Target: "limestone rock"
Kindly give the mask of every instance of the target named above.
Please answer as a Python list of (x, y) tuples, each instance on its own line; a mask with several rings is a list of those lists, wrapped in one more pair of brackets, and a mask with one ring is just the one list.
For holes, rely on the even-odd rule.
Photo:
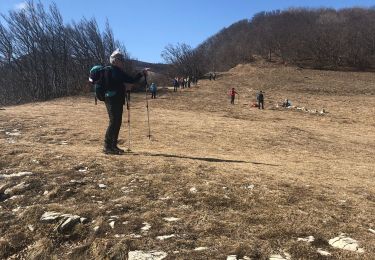
[(346, 236), (343, 232), (340, 236), (330, 239), (329, 242), (330, 245), (336, 248), (353, 251), (354, 252), (363, 253), (364, 251), (364, 249), (359, 247), (358, 241)]
[(149, 252), (143, 251), (130, 251), (128, 255), (128, 259), (131, 260), (161, 260), (167, 257), (167, 253), (160, 251), (147, 251)]

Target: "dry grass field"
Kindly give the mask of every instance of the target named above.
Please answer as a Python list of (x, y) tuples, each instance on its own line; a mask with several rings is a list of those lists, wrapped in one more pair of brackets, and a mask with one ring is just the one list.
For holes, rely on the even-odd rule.
[[(259, 63), (253, 65), (240, 65), (226, 73), (220, 73), (216, 81), (201, 80), (198, 86), (176, 92), (172, 90), (160, 92), (157, 100), (150, 100), (151, 141), (147, 137), (148, 130), (144, 94), (133, 94), (131, 108), (131, 153), (119, 156), (107, 156), (101, 152), (107, 117), (104, 104), (94, 105), (92, 97), (73, 97), (46, 102), (7, 107), (0, 112), (0, 259), (128, 259), (130, 251), (164, 251), (167, 259), (224, 259), (233, 254), (238, 259), (266, 259), (278, 254), (287, 259), (287, 253), (294, 259), (375, 259), (375, 174), (375, 73), (317, 71)], [(41, 221), (42, 214), (51, 211), (79, 216), (86, 219), (61, 228), (62, 220)], [(355, 252), (330, 246), (329, 240), (342, 234), (358, 241), (359, 250)], [(289, 98), (294, 106), (320, 111), (324, 108), (327, 113), (321, 114), (277, 107), (285, 98)], [(265, 111), (250, 107), (258, 90), (265, 91)], [(125, 110), (120, 136), (123, 149), (128, 147), (127, 114)], [(234, 86), (241, 95), (234, 105), (230, 105), (227, 90)], [(329, 257), (317, 253), (318, 249), (330, 252)], [(308, 242), (298, 239), (313, 236), (315, 241)], [(26, 172), (17, 177), (11, 174)]]

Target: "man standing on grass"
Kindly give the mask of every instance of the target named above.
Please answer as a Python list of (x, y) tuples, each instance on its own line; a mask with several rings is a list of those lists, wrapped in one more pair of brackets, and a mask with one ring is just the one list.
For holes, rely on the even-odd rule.
[(126, 91), (124, 83), (134, 83), (140, 80), (143, 76), (146, 77), (147, 75), (147, 71), (145, 68), (142, 73), (137, 73), (136, 77), (131, 76), (125, 72), (125, 57), (123, 53), (118, 49), (111, 54), (110, 59), (110, 75), (108, 81), (108, 86), (107, 90), (105, 94), (105, 103), (109, 118), (109, 124), (106, 132), (104, 145), (103, 152), (106, 154), (120, 154), (124, 153), (124, 150), (119, 148), (117, 145), (119, 133), (121, 126), (122, 122), (123, 106), (125, 103)]
[(264, 109), (264, 96), (262, 91), (261, 91), (257, 94), (258, 108), (260, 109)]
[(238, 94), (235, 90), (235, 88), (232, 88), (229, 92), (229, 94), (231, 98), (231, 104), (234, 104), (236, 94)]
[(150, 90), (152, 97), (151, 95), (151, 99), (156, 99), (156, 97), (157, 87), (155, 83), (152, 83), (150, 86)]

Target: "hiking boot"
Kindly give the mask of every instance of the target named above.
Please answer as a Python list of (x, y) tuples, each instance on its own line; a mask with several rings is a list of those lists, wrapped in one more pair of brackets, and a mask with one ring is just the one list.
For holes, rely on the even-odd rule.
[(103, 148), (103, 153), (113, 155), (118, 155), (121, 154), (117, 151), (111, 148)]
[(125, 152), (125, 151), (117, 146), (114, 146), (112, 149), (112, 150), (118, 152), (116, 153), (121, 154)]

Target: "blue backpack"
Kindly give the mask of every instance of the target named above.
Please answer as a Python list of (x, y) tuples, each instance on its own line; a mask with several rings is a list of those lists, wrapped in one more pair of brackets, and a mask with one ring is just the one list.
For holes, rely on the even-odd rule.
[(95, 104), (97, 104), (97, 100), (104, 101), (105, 99), (105, 95), (110, 83), (110, 80), (112, 75), (111, 66), (94, 65), (90, 70), (89, 75), (89, 81), (93, 84), (94, 88), (95, 96)]

